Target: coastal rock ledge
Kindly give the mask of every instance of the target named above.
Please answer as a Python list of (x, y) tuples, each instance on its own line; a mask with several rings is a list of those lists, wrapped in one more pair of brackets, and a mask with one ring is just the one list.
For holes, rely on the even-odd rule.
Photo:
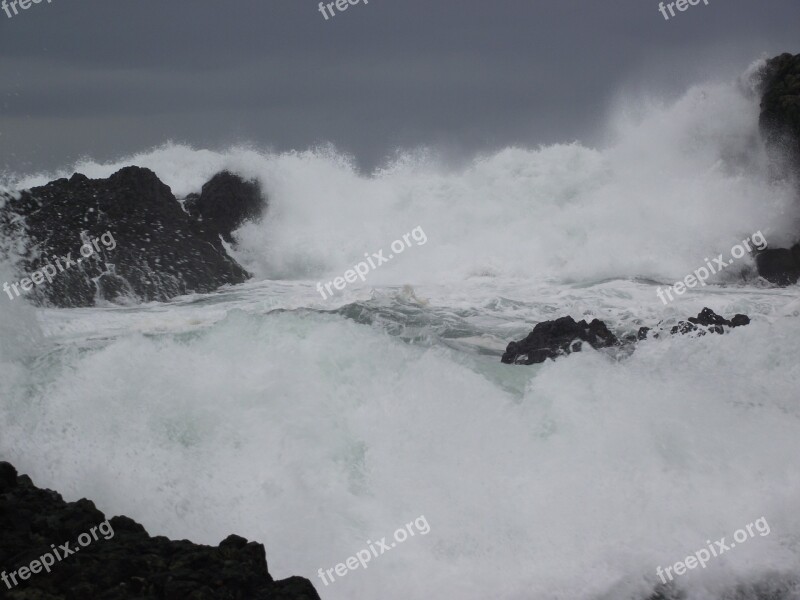
[[(185, 209), (167, 186), (149, 169), (132, 166), (123, 168), (105, 179), (91, 179), (79, 173), (41, 186), (13, 193), (0, 192), (0, 257), (13, 260), (19, 280), (60, 261), (71, 266), (56, 273), (45, 282), (39, 281), (26, 296), (34, 305), (64, 308), (89, 307), (104, 303), (131, 304), (156, 301), (163, 302), (184, 294), (213, 292), (223, 286), (244, 283), (252, 275), (227, 253), (223, 240), (233, 243), (233, 231), (247, 221), (260, 219), (268, 202), (259, 185), (228, 172), (219, 173), (203, 186), (201, 194), (186, 198)], [(99, 238), (105, 240), (93, 248), (82, 244)]]
[[(268, 600), (320, 600), (317, 592), (307, 579), (296, 577), (275, 581), (268, 572), (264, 546), (232, 534), (216, 547), (195, 544), (186, 540), (173, 541), (161, 536), (151, 537), (140, 524), (125, 516), (111, 518), (98, 536), (85, 545), (78, 544), (79, 537), (106, 522), (106, 517), (87, 499), (68, 503), (56, 492), (36, 487), (28, 476), (19, 474), (10, 463), (0, 462), (0, 570), (4, 579), (0, 583), (0, 597), (12, 600)], [(39, 566), (36, 573), (28, 570), (43, 555), (57, 551), (66, 541), (75, 553), (61, 558), (46, 572)], [(10, 573), (14, 573), (18, 585), (13, 585)]]

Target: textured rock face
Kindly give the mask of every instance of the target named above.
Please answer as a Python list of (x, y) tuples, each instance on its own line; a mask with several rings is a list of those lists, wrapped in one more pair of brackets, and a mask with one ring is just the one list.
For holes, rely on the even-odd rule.
[(247, 181), (227, 171), (222, 171), (204, 185), (200, 194), (188, 196), (184, 205), (189, 214), (199, 221), (205, 229), (214, 234), (222, 236), (227, 243), (234, 243), (232, 233), (246, 221), (260, 219), (266, 207), (266, 202), (259, 184), (253, 181)]
[[(567, 316), (555, 320), (538, 323), (530, 334), (523, 340), (509, 343), (501, 361), (508, 364), (535, 364), (580, 351), (584, 342), (596, 349), (627, 345), (630, 350), (637, 341), (660, 337), (662, 330), (651, 333), (651, 327), (640, 327), (637, 333), (625, 336), (622, 342), (611, 332), (603, 321), (595, 319), (589, 324), (584, 320), (577, 322), (571, 317)], [(698, 336), (710, 333), (725, 334), (725, 327), (732, 328), (749, 324), (750, 320), (748, 316), (739, 313), (730, 320), (721, 317), (708, 308), (704, 308), (696, 317), (691, 317), (672, 327), (669, 333), (673, 335), (696, 332)]]
[[(263, 545), (232, 535), (215, 547), (149, 536), (142, 526), (127, 517), (115, 517), (106, 522), (106, 518), (89, 499), (67, 504), (56, 492), (36, 488), (27, 476), (18, 476), (11, 464), (0, 463), (0, 569), (8, 583), (0, 582), (0, 597), (15, 600), (159, 599), (282, 600), (320, 600), (310, 581), (296, 577), (275, 582), (269, 574)], [(28, 572), (20, 570), (54, 551), (64, 556), (48, 565), (49, 571)], [(93, 529), (99, 534), (86, 545), (79, 538)], [(61, 546), (69, 541), (67, 552)]]
[(85, 241), (99, 238), (109, 232), (115, 246), (98, 244), (96, 253), (52, 277), (52, 281), (35, 286), (27, 295), (34, 303), (62, 307), (92, 306), (101, 300), (164, 301), (182, 294), (212, 291), (225, 284), (246, 282), (250, 275), (227, 254), (217, 235), (202, 227), (183, 210), (169, 188), (151, 170), (127, 166), (107, 179), (91, 179), (79, 174), (22, 192), (18, 197), (7, 196), (0, 203), (0, 235), (17, 239), (23, 247), (23, 261), (17, 266), (21, 278), (45, 267), (55, 258), (70, 255), (73, 261), (81, 257), (80, 250)]
[(508, 364), (535, 364), (564, 355), (581, 350), (582, 342), (587, 342), (595, 349), (619, 345), (618, 339), (608, 329), (602, 321), (595, 319), (588, 325), (585, 320), (577, 322), (571, 317), (567, 316), (556, 320), (538, 323), (526, 338), (518, 342), (510, 342), (501, 360)]
[(760, 252), (756, 255), (755, 259), (759, 275), (768, 281), (777, 285), (784, 286), (792, 285), (796, 283), (800, 280), (800, 242), (788, 249), (767, 249)]
[[(800, 180), (800, 55), (783, 54), (768, 61), (762, 75), (762, 89), (761, 112), (759, 122), (761, 133), (769, 149), (777, 155), (782, 166), (788, 166), (788, 173), (781, 173)], [(768, 249), (756, 254), (756, 262), (759, 274), (769, 281), (778, 285), (793, 285), (800, 279), (800, 231), (795, 238), (799, 241), (788, 249)]]
[(716, 314), (710, 309), (706, 307), (699, 313), (697, 317), (691, 317), (686, 321), (682, 321), (671, 329), (671, 334), (684, 334), (697, 331), (699, 335), (705, 335), (706, 332), (710, 333), (725, 334), (725, 327), (733, 328), (750, 324), (750, 318), (742, 314), (737, 314), (730, 320), (724, 318)]
[(787, 53), (768, 60), (763, 73), (761, 109), (759, 124), (763, 136), (768, 145), (781, 147), (785, 151), (789, 151), (796, 167), (800, 167), (800, 54), (794, 56)]

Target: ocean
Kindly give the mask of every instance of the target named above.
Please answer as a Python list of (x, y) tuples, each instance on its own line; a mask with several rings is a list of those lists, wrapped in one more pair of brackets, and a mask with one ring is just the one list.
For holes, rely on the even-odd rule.
[[(330, 145), (289, 153), (239, 146), (213, 152), (171, 143), (108, 163), (85, 159), (58, 172), (4, 174), (5, 187), (25, 188), (76, 172), (102, 178), (129, 164), (150, 168), (182, 198), (223, 168), (260, 181), (270, 200), (264, 221), (242, 226), (230, 254), (255, 275), (249, 283), (159, 303), (72, 309), (33, 308), (20, 300), (2, 303), (0, 327), (0, 456), (68, 500), (89, 497), (108, 515), (126, 514), (157, 535), (215, 545), (231, 532), (265, 544), (273, 577), (309, 577), (324, 600), (449, 597), (460, 600), (647, 598), (658, 581), (656, 571), (764, 516), (772, 529), (676, 579), (687, 600), (758, 597), (766, 587), (800, 598), (800, 473), (795, 464), (800, 451), (800, 304), (796, 287), (776, 288), (761, 283), (748, 256), (665, 306), (655, 294), (759, 230), (772, 248), (788, 244), (800, 221), (793, 187), (775, 177), (758, 134), (758, 97), (750, 82), (751, 69), (735, 82), (702, 82), (674, 99), (629, 98), (607, 119), (605, 143), (504, 148), (455, 163), (426, 148), (400, 152), (369, 173)], [(723, 336), (669, 336), (640, 342), (634, 352), (586, 351), (533, 367), (499, 363), (507, 342), (523, 338), (537, 322), (562, 316), (603, 320), (618, 335), (696, 315), (705, 305), (727, 318), (742, 312), (754, 321)], [(315, 285), (333, 278), (419, 225), (429, 238), (326, 300)], [(410, 539), (327, 586), (316, 575), (424, 514), (431, 532)]]

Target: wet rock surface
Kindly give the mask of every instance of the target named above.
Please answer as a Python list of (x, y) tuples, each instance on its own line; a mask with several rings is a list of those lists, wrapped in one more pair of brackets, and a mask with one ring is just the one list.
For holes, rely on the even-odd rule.
[(192, 194), (186, 198), (183, 208), (208, 231), (223, 238), (228, 243), (234, 244), (232, 233), (247, 221), (260, 219), (266, 209), (267, 204), (260, 185), (255, 181), (248, 181), (227, 171), (223, 171), (215, 176), (203, 186), (200, 194)]
[[(761, 135), (780, 167), (777, 174), (781, 177), (789, 177), (800, 181), (800, 54), (796, 55), (785, 53), (767, 61), (762, 73), (761, 89), (762, 94), (759, 124)], [(777, 285), (784, 286), (796, 284), (800, 278), (800, 231), (795, 237), (796, 242), (790, 248), (770, 248), (756, 254), (756, 263), (759, 274), (768, 281)], [(800, 203), (800, 189), (797, 199)]]
[[(14, 241), (16, 247), (10, 256), (22, 256), (16, 266), (20, 279), (53, 265), (61, 265), (49, 280), (33, 286), (24, 296), (35, 304), (59, 307), (89, 307), (101, 302), (134, 302), (165, 301), (182, 294), (211, 292), (224, 285), (243, 283), (250, 274), (228, 255), (209, 218), (202, 224), (185, 212), (169, 188), (151, 170), (127, 166), (106, 179), (90, 179), (80, 174), (0, 198), (0, 237)], [(90, 256), (80, 254), (88, 242)], [(105, 242), (96, 244), (92, 252), (91, 241), (101, 239)], [(73, 264), (64, 267), (67, 255)], [(217, 200), (223, 192), (217, 188)]]
[[(5, 578), (0, 583), (0, 597), (12, 600), (123, 600), (131, 599), (186, 600), (218, 599), (223, 600), (320, 600), (308, 579), (296, 577), (275, 581), (268, 572), (264, 546), (235, 535), (229, 536), (216, 547), (195, 544), (186, 540), (173, 541), (161, 536), (151, 537), (140, 524), (123, 515), (109, 520), (87, 499), (67, 503), (56, 492), (36, 487), (28, 476), (21, 475), (8, 463), (0, 462), (0, 570)], [(45, 554), (55, 552), (64, 555), (45, 571), (40, 566), (37, 573), (22, 571)], [(97, 535), (86, 544), (78, 539), (93, 529)]]
[[(659, 329), (660, 323), (654, 328), (640, 327), (636, 334), (628, 334), (619, 339), (602, 320), (594, 319), (590, 324), (584, 320), (577, 322), (571, 317), (567, 316), (555, 320), (538, 323), (530, 334), (522, 340), (509, 343), (500, 361), (507, 364), (537, 364), (582, 350), (584, 342), (595, 349), (629, 346), (648, 339), (660, 337), (664, 331)], [(723, 334), (729, 329), (750, 324), (750, 318), (739, 313), (729, 320), (718, 315), (706, 307), (698, 315), (679, 322), (668, 331), (671, 335), (694, 333), (699, 336), (709, 333)]]
[(509, 364), (534, 364), (541, 363), (548, 359), (554, 359), (560, 356), (580, 351), (584, 342), (596, 349), (619, 345), (619, 341), (603, 322), (595, 318), (590, 324), (583, 320), (577, 323), (572, 317), (568, 316), (551, 321), (542, 322), (536, 325), (531, 333), (524, 339), (517, 342), (511, 342), (502, 357), (502, 362)]

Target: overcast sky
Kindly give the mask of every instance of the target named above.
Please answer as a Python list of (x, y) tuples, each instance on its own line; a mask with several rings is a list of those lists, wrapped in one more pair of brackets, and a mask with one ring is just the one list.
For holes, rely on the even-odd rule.
[(650, 90), (669, 96), (705, 78), (730, 78), (763, 53), (799, 52), (800, 0), (708, 0), (665, 22), (655, 0), (375, 0), (353, 6), (326, 21), (313, 0), (51, 0), (44, 0), (10, 19), (0, 11), (0, 169), (33, 171), (65, 165), (84, 155), (103, 161), (158, 145), (170, 139), (212, 149), (243, 141), (282, 150), (328, 141), (355, 155), (361, 165), (369, 169), (397, 148), (425, 144), (467, 154), (515, 143), (528, 145), (580, 139), (592, 144), (613, 100), (624, 90)]

